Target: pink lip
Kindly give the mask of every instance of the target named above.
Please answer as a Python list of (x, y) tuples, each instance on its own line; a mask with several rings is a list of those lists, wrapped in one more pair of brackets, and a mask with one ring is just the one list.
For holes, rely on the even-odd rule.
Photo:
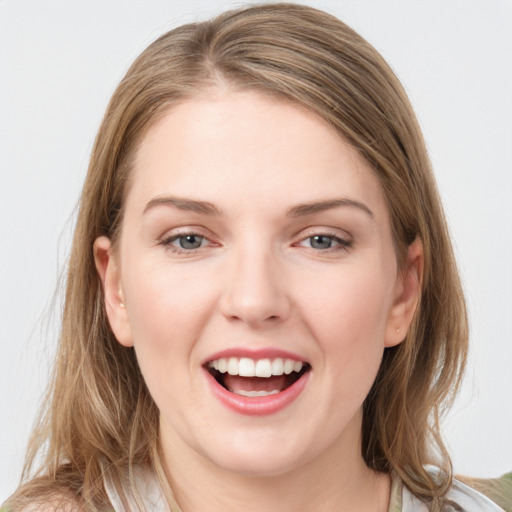
[(268, 358), (269, 359), (281, 358), (304, 362), (310, 362), (296, 354), (278, 349), (273, 348), (259, 349), (237, 348), (229, 348), (231, 349), (226, 349), (213, 354), (201, 364), (207, 364), (208, 362), (223, 358), (235, 357), (239, 358), (244, 357), (250, 358), (255, 360)]
[(273, 395), (257, 397), (247, 397), (230, 392), (217, 382), (215, 378), (204, 368), (208, 384), (214, 395), (217, 398), (226, 406), (237, 413), (248, 415), (259, 416), (269, 415), (277, 412), (283, 409), (293, 402), (301, 393), (305, 387), (309, 377), (309, 372), (307, 372), (297, 381), (281, 392)]

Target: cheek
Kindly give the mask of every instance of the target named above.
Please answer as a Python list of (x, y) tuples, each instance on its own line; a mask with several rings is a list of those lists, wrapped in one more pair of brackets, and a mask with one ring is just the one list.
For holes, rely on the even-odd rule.
[(375, 273), (369, 273), (358, 275), (354, 273), (347, 276), (339, 276), (333, 275), (326, 286), (308, 287), (310, 291), (302, 294), (307, 300), (311, 318), (317, 318), (316, 324), (320, 327), (331, 330), (333, 335), (350, 332), (353, 336), (358, 337), (363, 334), (383, 332), (382, 330), (385, 325), (390, 308), (391, 300), (390, 286), (382, 276)]
[(325, 362), (326, 366), (333, 365), (333, 373), (338, 368), (343, 367), (345, 375), (360, 374), (366, 370), (371, 373), (376, 372), (382, 357), (387, 321), (391, 305), (391, 297), (389, 279), (382, 272), (363, 271), (359, 272), (344, 273), (338, 272), (325, 281), (329, 285), (322, 287), (309, 287), (309, 294), (301, 294), (305, 297), (301, 308), (309, 329), (319, 345), (319, 349), (326, 357)]
[(193, 350), (200, 333), (211, 314), (214, 292), (211, 281), (189, 278), (185, 272), (170, 271), (165, 265), (153, 266), (149, 271), (141, 265), (136, 272), (131, 272), (124, 284), (134, 345), (139, 363), (149, 386), (151, 379), (166, 379), (178, 374), (184, 376), (193, 362)]
[(130, 309), (130, 318), (135, 331), (140, 329), (139, 336), (144, 338), (144, 333), (162, 329), (169, 336), (177, 335), (184, 336), (195, 326), (199, 327), (201, 322), (201, 315), (212, 301), (212, 296), (215, 292), (212, 280), (202, 279), (198, 274), (192, 275), (184, 270), (164, 264), (145, 265), (139, 265), (135, 271), (131, 271), (127, 280), (123, 280), (128, 305)]
[[(198, 394), (193, 392), (194, 380), (190, 377), (198, 360), (194, 352), (204, 320), (208, 316), (206, 300), (200, 294), (199, 286), (191, 286), (192, 283), (158, 272), (154, 274), (146, 274), (145, 278), (129, 284), (134, 287), (132, 295), (127, 290), (129, 312), (135, 351), (140, 369), (149, 391), (158, 408), (164, 416), (178, 405), (194, 409), (199, 406), (196, 402)], [(190, 393), (183, 393), (183, 389), (189, 389)], [(181, 420), (174, 420), (179, 424)]]

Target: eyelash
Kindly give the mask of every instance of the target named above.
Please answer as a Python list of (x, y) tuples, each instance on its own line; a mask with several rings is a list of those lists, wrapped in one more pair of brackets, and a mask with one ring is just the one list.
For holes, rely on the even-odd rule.
[(322, 249), (315, 248), (310, 246), (310, 248), (318, 254), (322, 254), (340, 251), (346, 251), (352, 247), (352, 241), (341, 238), (337, 235), (333, 233), (327, 232), (318, 232), (316, 231), (301, 239), (297, 245), (302, 246), (303, 241), (304, 242), (309, 240), (311, 244), (312, 239), (317, 237), (321, 237), (329, 239), (338, 245)]
[(197, 250), (203, 248), (202, 244), (200, 247), (192, 249), (186, 249), (171, 245), (176, 241), (183, 238), (187, 237), (194, 236), (201, 239), (201, 245), (205, 240), (209, 241), (207, 237), (198, 233), (194, 231), (189, 232), (184, 232), (176, 233), (172, 235), (161, 240), (158, 244), (164, 246), (168, 250), (174, 253), (179, 254), (184, 254), (188, 255), (195, 254)]
[[(164, 247), (168, 250), (176, 254), (181, 254), (192, 255), (204, 247), (202, 244), (206, 240), (209, 244), (218, 245), (208, 240), (210, 239), (205, 236), (193, 231), (183, 232), (174, 234), (161, 240), (158, 244)], [(298, 242), (293, 245), (304, 247), (302, 243), (309, 240), (311, 242), (316, 237), (321, 237), (329, 239), (337, 245), (323, 249), (315, 248), (310, 246), (309, 248), (319, 254), (323, 254), (340, 251), (346, 251), (352, 247), (352, 241), (341, 238), (335, 234), (328, 232), (321, 232), (315, 231), (303, 238)], [(190, 237), (193, 236), (201, 239), (201, 245), (197, 248), (189, 249), (181, 248), (173, 245), (173, 242), (175, 242), (186, 237)]]

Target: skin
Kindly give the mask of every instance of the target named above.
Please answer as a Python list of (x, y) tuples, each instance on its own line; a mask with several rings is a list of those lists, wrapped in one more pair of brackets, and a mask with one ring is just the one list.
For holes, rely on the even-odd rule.
[[(422, 259), (421, 243), (411, 244), (404, 269), (398, 270), (384, 193), (370, 165), (319, 117), (296, 105), (270, 99), (258, 93), (217, 88), (202, 97), (182, 102), (157, 121), (149, 130), (138, 148), (119, 243), (114, 250), (106, 237), (97, 239), (94, 248), (98, 271), (104, 283), (107, 313), (114, 333), (121, 344), (134, 347), (144, 378), (161, 414), (160, 429), (167, 476), (183, 511), (275, 510), (386, 510), (389, 499), (389, 477), (369, 471), (360, 455), (362, 404), (376, 376), (384, 349), (402, 342), (411, 322), (419, 294)], [(230, 409), (214, 397), (206, 381), (203, 363), (221, 349), (253, 348), (288, 350), (312, 365), (308, 381), (299, 397), (279, 412), (259, 417), (244, 415)], [(219, 211), (215, 214), (186, 210), (161, 200), (171, 196), (209, 203)], [(288, 213), (294, 206), (339, 199), (352, 203), (295, 216)], [(180, 249), (181, 235), (189, 233), (203, 236), (199, 249)], [(329, 248), (315, 246), (313, 235), (322, 235)]]

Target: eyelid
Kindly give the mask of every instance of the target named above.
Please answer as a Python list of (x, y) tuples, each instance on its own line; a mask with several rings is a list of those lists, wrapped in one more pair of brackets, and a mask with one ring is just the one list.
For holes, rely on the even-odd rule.
[[(162, 246), (169, 251), (182, 254), (193, 254), (197, 251), (210, 247), (219, 246), (220, 244), (211, 239), (215, 238), (211, 232), (203, 227), (197, 226), (180, 226), (166, 231), (156, 240), (156, 244)], [(209, 242), (204, 246), (193, 249), (185, 249), (177, 247), (171, 244), (176, 240), (189, 235), (195, 235)]]
[(196, 235), (201, 236), (210, 240), (215, 237), (211, 231), (201, 226), (197, 225), (185, 225), (183, 226), (178, 226), (173, 228), (167, 229), (159, 236), (155, 239), (158, 243), (165, 240), (175, 237), (190, 235)]
[[(335, 228), (318, 227), (310, 227), (298, 233), (296, 237), (297, 241), (293, 243), (293, 246), (307, 249), (317, 254), (326, 255), (332, 255), (340, 252), (349, 250), (353, 245), (353, 237), (346, 232)], [(323, 249), (313, 247), (309, 247), (303, 244), (308, 240), (316, 236), (321, 236), (333, 239), (335, 242), (334, 246)]]
[(328, 236), (334, 238), (339, 239), (348, 243), (353, 243), (353, 236), (346, 231), (338, 228), (334, 228), (323, 226), (312, 226), (307, 228), (300, 231), (294, 238), (299, 241), (313, 236), (318, 235)]

